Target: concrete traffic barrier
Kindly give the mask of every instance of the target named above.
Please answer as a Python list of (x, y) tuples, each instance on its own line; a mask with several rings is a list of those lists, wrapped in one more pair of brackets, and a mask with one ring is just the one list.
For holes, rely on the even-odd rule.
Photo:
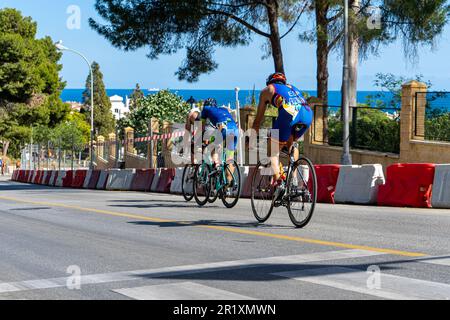
[(33, 183), (34, 178), (37, 172), (36, 170), (31, 170), (27, 180), (26, 182), (29, 183)]
[(450, 208), (450, 164), (439, 164), (441, 165), (436, 165), (435, 169), (435, 173), (433, 186), (432, 193), (432, 206), (436, 208)]
[(18, 170), (14, 170), (11, 178), (12, 181), (16, 181), (18, 173)]
[(166, 169), (161, 169), (160, 179), (159, 179), (157, 188), (156, 192), (163, 193), (170, 193), (170, 187), (175, 175), (175, 169), (173, 168), (164, 168)]
[(84, 186), (84, 188), (89, 189), (96, 189), (99, 181), (102, 170), (91, 170), (89, 179), (86, 178)]
[(84, 184), (88, 171), (89, 170), (76, 170), (73, 177), (71, 187), (74, 188), (82, 188)]
[(95, 188), (99, 190), (105, 190), (108, 180), (109, 172), (106, 170), (101, 170), (97, 183), (97, 184)]
[(175, 194), (182, 194), (182, 181), (184, 169), (184, 167), (180, 167), (175, 169), (175, 176), (172, 182), (170, 189), (170, 193)]
[(46, 172), (45, 176), (42, 181), (42, 185), (49, 185), (49, 182), (51, 178), (53, 171), (49, 170), (47, 171)]
[(150, 190), (152, 192), (157, 192), (157, 189), (161, 173), (162, 168), (157, 168), (159, 169), (155, 169), (155, 172), (152, 183)]
[(335, 203), (335, 197), (336, 187), (338, 180), (340, 168), (340, 165), (314, 165), (317, 177), (317, 183), (318, 187), (317, 192), (317, 203)]
[(365, 165), (341, 166), (340, 168), (339, 175), (336, 187), (335, 198), (336, 203), (374, 204), (376, 203), (379, 189), (379, 186), (384, 184), (385, 180), (382, 166), (381, 164)]
[(242, 198), (243, 191), (246, 183), (249, 177), (250, 169), (250, 167), (248, 166), (243, 166), (239, 167), (239, 168), (241, 176), (241, 195), (240, 195)]
[(72, 170), (68, 170), (66, 173), (65, 177), (63, 179), (63, 187), (68, 188), (72, 186), (72, 183), (74, 175), (74, 171)]
[(59, 170), (57, 173), (57, 174), (54, 185), (56, 187), (63, 187), (63, 179), (64, 179), (66, 175), (66, 171), (64, 170)]
[(41, 178), (39, 182), (40, 185), (44, 185), (48, 174), (49, 172), (50, 171), (46, 170), (44, 171), (43, 172)]
[(252, 186), (253, 176), (256, 174), (260, 175), (256, 171), (256, 167), (254, 166), (250, 166), (248, 172), (247, 177), (243, 186), (241, 193), (241, 197), (244, 198), (250, 198), (251, 196)]
[(435, 164), (395, 164), (388, 167), (387, 170), (386, 184), (380, 186), (378, 196), (378, 205), (383, 206), (410, 207), (420, 207), (431, 208), (431, 200), (432, 188), (435, 171)]
[(109, 190), (124, 191), (128, 191), (131, 189), (131, 185), (135, 174), (135, 169), (126, 169), (124, 170), (113, 170), (109, 172), (108, 183), (107, 181), (106, 189)]
[(146, 192), (150, 191), (153, 180), (155, 173), (156, 169), (138, 169), (135, 174), (134, 177), (133, 181), (131, 185), (131, 191), (139, 191)]
[(59, 171), (55, 170), (52, 170), (52, 172), (49, 180), (47, 185), (50, 186), (55, 186), (56, 184), (57, 179)]
[(86, 175), (82, 188), (84, 189), (88, 189), (89, 183), (92, 176), (92, 170), (88, 170), (86, 174)]

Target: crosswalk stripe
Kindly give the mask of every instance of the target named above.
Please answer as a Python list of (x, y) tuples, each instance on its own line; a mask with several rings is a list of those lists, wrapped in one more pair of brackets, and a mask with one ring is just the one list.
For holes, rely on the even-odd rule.
[[(303, 263), (366, 257), (383, 255), (383, 253), (356, 249), (343, 250), (320, 252), (306, 254), (287, 256), (260, 258), (199, 264), (158, 268), (152, 269), (129, 271), (98, 274), (86, 275), (81, 275), (80, 281), (81, 285), (98, 284), (113, 282), (135, 280), (149, 278), (153, 278), (173, 276), (187, 274), (191, 274), (220, 271), (232, 269), (238, 269), (280, 264), (287, 265), (297, 265)], [(0, 293), (24, 291), (30, 290), (66, 287), (67, 277), (60, 277), (58, 278), (43, 279), (4, 283), (0, 283)]]
[(253, 298), (228, 291), (215, 288), (192, 282), (182, 282), (180, 283), (175, 283), (149, 286), (130, 288), (126, 288), (114, 290), (113, 291), (136, 300), (254, 300)]
[(424, 299), (431, 300), (437, 299), (442, 300), (446, 300), (450, 299), (450, 285), (441, 283), (410, 278), (393, 275), (380, 272), (379, 287), (373, 285), (375, 273), (344, 267), (328, 267), (324, 268), (306, 269), (272, 274), (274, 275), (304, 282), (327, 286), (335, 288), (374, 296), (387, 299), (420, 300)]

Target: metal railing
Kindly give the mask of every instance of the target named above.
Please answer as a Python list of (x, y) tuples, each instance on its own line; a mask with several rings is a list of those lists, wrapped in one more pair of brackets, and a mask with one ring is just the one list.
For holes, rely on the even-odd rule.
[(415, 108), (414, 112), (415, 116), (414, 127), (414, 135), (425, 139), (426, 140), (433, 141), (450, 142), (450, 92), (438, 91), (431, 91), (426, 92), (417, 92), (415, 98)]
[[(373, 151), (392, 153), (398, 154), (400, 149), (400, 109), (396, 108), (383, 108), (359, 106), (354, 106), (350, 108), (350, 144), (351, 148)], [(314, 141), (323, 143), (327, 142), (330, 146), (342, 146), (343, 132), (342, 112), (340, 106), (324, 106), (316, 105), (313, 110), (316, 112), (322, 108), (327, 110), (321, 110), (323, 115), (322, 120), (323, 122), (327, 121), (328, 128), (327, 135), (327, 139), (318, 139), (315, 129), (313, 135)]]

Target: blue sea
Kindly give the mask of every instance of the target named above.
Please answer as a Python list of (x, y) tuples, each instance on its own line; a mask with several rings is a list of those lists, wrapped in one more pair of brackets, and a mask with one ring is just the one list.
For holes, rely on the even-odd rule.
[[(204, 100), (210, 97), (212, 97), (216, 99), (219, 105), (226, 105), (230, 104), (233, 109), (236, 105), (235, 92), (234, 90), (186, 90), (180, 89), (178, 90), (170, 90), (170, 91), (178, 94), (186, 100), (192, 97), (197, 100)], [(61, 96), (63, 101), (67, 101), (82, 102), (82, 93), (84, 89), (64, 89)], [(375, 91), (361, 91), (357, 93), (358, 103), (364, 103), (367, 101), (367, 97), (371, 95), (382, 94), (383, 96), (382, 100), (388, 101), (392, 98), (392, 94)], [(239, 97), (240, 105), (242, 106), (251, 104), (253, 90), (241, 90), (239, 93)], [(329, 91), (329, 106), (341, 106), (341, 91)], [(131, 95), (134, 89), (106, 89), (108, 96), (118, 95), (124, 98)], [(305, 90), (311, 96), (316, 96), (316, 91)], [(145, 95), (156, 93), (154, 91), (142, 90)], [(256, 99), (258, 101), (260, 91), (255, 91)]]

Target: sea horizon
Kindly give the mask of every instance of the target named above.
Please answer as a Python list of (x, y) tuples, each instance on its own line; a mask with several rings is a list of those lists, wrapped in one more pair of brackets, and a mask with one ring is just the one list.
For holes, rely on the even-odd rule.
[[(168, 90), (179, 95), (184, 99), (187, 100), (192, 97), (196, 100), (204, 100), (211, 97), (216, 99), (219, 105), (230, 105), (233, 109), (236, 104), (235, 89), (162, 89), (160, 90)], [(86, 89), (67, 88), (62, 91), (61, 98), (64, 102), (82, 102), (82, 92)], [(362, 90), (357, 92), (357, 103), (366, 103), (368, 96), (373, 95), (371, 96), (379, 95), (383, 96), (383, 100), (387, 102), (392, 99), (392, 94), (384, 91), (366, 91)], [(246, 89), (240, 89), (239, 94), (239, 98), (240, 106), (249, 105), (251, 103), (253, 92), (255, 95), (256, 101), (258, 101), (260, 90)], [(130, 97), (134, 89), (106, 89), (106, 92), (109, 97), (116, 95), (120, 96), (123, 98)], [(329, 90), (329, 106), (340, 106), (341, 102), (341, 90)], [(157, 90), (141, 89), (145, 95), (153, 94), (157, 92)], [(317, 90), (301, 90), (312, 96), (316, 96)]]

